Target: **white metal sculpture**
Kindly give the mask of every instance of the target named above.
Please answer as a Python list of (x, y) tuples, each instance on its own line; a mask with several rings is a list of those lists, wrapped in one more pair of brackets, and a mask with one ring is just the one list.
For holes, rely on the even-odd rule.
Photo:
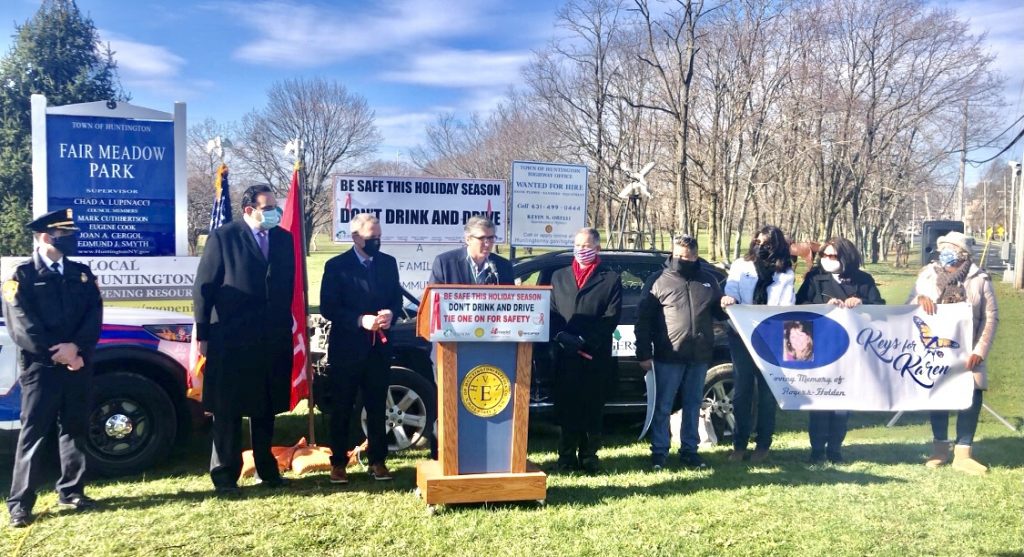
[(620, 167), (632, 181), (619, 192), (618, 197), (623, 201), (620, 205), (618, 219), (620, 232), (618, 245), (620, 249), (624, 248), (628, 235), (634, 249), (640, 249), (644, 247), (644, 239), (647, 229), (646, 207), (648, 202), (653, 196), (647, 183), (646, 176), (654, 167), (656, 163), (652, 161), (643, 166), (638, 172), (623, 163)]

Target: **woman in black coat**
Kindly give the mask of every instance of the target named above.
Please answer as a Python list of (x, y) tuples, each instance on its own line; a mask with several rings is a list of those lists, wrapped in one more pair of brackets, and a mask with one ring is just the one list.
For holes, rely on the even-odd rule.
[[(826, 242), (819, 251), (819, 264), (809, 271), (796, 295), (796, 304), (830, 304), (852, 309), (862, 304), (885, 304), (871, 275), (861, 270), (862, 257), (853, 243), (841, 237), (834, 237)], [(821, 464), (827, 459), (835, 464), (842, 461), (841, 447), (847, 431), (849, 415), (848, 411), (810, 411), (809, 434), (811, 446), (810, 463)]]

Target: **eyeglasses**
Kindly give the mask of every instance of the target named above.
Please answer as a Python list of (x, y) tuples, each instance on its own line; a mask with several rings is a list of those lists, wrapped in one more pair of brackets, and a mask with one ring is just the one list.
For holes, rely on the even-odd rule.
[(494, 235), (478, 236), (473, 236), (471, 235), (470, 237), (480, 241), (483, 242), (488, 242), (492, 243), (496, 241), (496, 236)]
[(838, 258), (838, 254), (834, 253), (822, 253), (821, 257), (826, 259), (837, 260)]

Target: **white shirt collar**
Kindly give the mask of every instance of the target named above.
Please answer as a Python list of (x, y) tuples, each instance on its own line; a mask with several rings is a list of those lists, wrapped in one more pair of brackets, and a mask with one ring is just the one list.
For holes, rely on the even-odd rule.
[(40, 247), (41, 248), (37, 248), (37, 252), (39, 255), (41, 260), (47, 268), (52, 270), (52, 266), (55, 262), (59, 264), (61, 275), (63, 272), (65, 267), (64, 258), (63, 256), (59, 259), (57, 261), (53, 261), (46, 256), (45, 249)]

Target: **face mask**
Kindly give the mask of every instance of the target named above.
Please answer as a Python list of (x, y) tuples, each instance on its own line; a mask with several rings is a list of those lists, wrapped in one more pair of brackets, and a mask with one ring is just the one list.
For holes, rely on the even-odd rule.
[(583, 266), (587, 266), (593, 263), (597, 256), (597, 250), (592, 248), (574, 247), (574, 256), (579, 265)]
[(840, 272), (841, 268), (841, 264), (838, 260), (822, 258), (820, 262), (822, 268), (825, 272), (834, 274)]
[(954, 265), (958, 262), (959, 258), (959, 254), (957, 251), (949, 249), (942, 249), (939, 254), (939, 261), (941, 265), (945, 267)]
[(66, 256), (72, 256), (77, 253), (78, 243), (78, 234), (69, 235), (58, 237), (52, 237), (52, 246)]
[(379, 253), (381, 244), (380, 238), (370, 238), (364, 240), (364, 245), (362, 249), (365, 253), (371, 257), (375, 256)]
[(685, 276), (694, 276), (699, 268), (699, 260), (691, 261), (680, 258), (675, 258), (675, 266), (678, 273)]
[(268, 209), (258, 210), (253, 212), (254, 217), (262, 230), (269, 230), (279, 225), (281, 221), (281, 212), (276, 208), (266, 208)]

